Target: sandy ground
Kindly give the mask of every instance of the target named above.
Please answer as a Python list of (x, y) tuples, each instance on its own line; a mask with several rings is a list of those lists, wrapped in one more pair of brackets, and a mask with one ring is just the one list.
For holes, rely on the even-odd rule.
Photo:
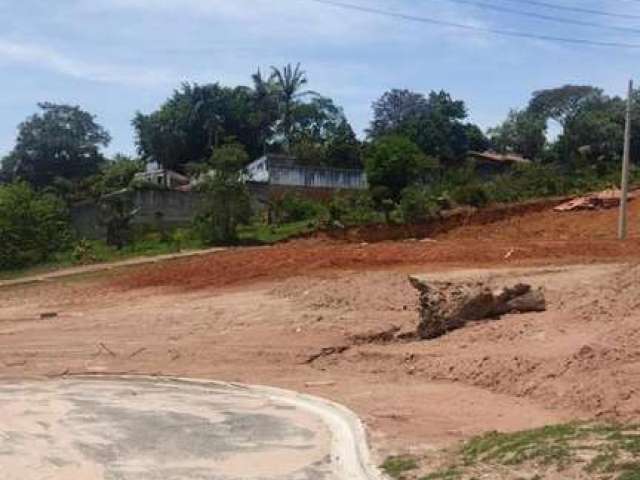
[[(271, 248), (233, 250), (208, 256), (53, 282), (0, 290), (0, 376), (22, 377), (30, 375), (60, 376), (81, 373), (117, 373), (173, 375), (270, 385), (308, 392), (345, 404), (361, 416), (368, 428), (379, 459), (390, 453), (437, 448), (489, 430), (512, 431), (583, 417), (640, 419), (640, 319), (638, 313), (640, 242), (634, 230), (630, 241), (617, 243), (601, 224), (615, 225), (615, 211), (563, 215), (543, 212), (482, 227), (466, 226), (430, 241), (394, 242), (366, 245), (341, 244), (320, 239), (306, 240)], [(437, 273), (469, 268), (509, 269), (549, 266), (527, 275), (531, 283), (545, 287), (550, 309), (542, 314), (508, 315), (498, 321), (473, 324), (435, 341), (419, 342), (410, 337), (417, 323), (417, 293), (407, 282), (408, 273)], [(603, 235), (586, 236), (590, 224)], [(44, 312), (57, 312), (56, 318), (40, 319)], [(506, 275), (515, 278), (524, 274), (517, 271)], [(636, 201), (632, 214), (640, 213)]]

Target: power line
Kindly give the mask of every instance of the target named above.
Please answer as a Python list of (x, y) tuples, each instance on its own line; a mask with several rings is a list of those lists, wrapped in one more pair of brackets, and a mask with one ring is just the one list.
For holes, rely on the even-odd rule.
[(601, 24), (564, 17), (560, 17), (532, 12), (519, 10), (511, 8), (499, 6), (481, 1), (465, 0), (444, 0), (449, 2), (474, 6), (482, 9), (495, 11), (522, 16), (559, 23), (598, 28), (602, 29), (613, 30), (638, 34), (640, 33), (640, 29), (627, 27)]
[(376, 8), (357, 5), (334, 0), (309, 0), (309, 1), (348, 10), (374, 14), (397, 19), (442, 26), (483, 33), (489, 33), (497, 35), (514, 37), (527, 38), (555, 42), (605, 47), (629, 48), (640, 49), (640, 44), (633, 44), (620, 42), (606, 41), (596, 41), (585, 39), (526, 33), (517, 31), (482, 27), (419, 16), (394, 12)]
[(552, 9), (572, 12), (617, 18), (630, 19), (636, 20), (640, 19), (640, 15), (615, 13), (579, 7), (573, 7), (537, 0), (504, 0), (515, 3), (534, 5)]

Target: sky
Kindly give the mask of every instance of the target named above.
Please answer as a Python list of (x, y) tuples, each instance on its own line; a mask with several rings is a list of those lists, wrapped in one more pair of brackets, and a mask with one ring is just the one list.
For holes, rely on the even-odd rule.
[[(37, 111), (37, 103), (45, 101), (78, 105), (92, 113), (114, 138), (106, 152), (135, 154), (135, 136), (130, 122), (136, 112), (151, 113), (183, 82), (216, 83), (232, 86), (250, 83), (250, 73), (300, 61), (307, 74), (310, 88), (337, 101), (358, 133), (362, 135), (371, 118), (371, 103), (390, 88), (405, 88), (421, 92), (444, 89), (468, 104), (469, 120), (486, 129), (502, 121), (510, 109), (524, 107), (533, 91), (569, 83), (597, 85), (610, 94), (623, 95), (630, 75), (640, 81), (640, 48), (598, 47), (502, 36), (342, 9), (310, 0), (0, 0), (0, 156), (13, 149), (18, 124)], [(636, 19), (554, 10), (527, 0), (473, 0), (469, 3), (449, 0), (342, 0), (352, 4), (487, 29), (511, 30), (525, 33), (640, 45), (640, 0), (543, 0), (547, 3), (632, 16)], [(637, 32), (556, 23), (479, 8), (476, 2), (614, 27), (637, 28)]]

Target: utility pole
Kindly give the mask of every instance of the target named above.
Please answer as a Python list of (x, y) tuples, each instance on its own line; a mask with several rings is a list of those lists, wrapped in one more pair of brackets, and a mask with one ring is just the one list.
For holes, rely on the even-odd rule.
[(629, 179), (630, 157), (631, 123), (632, 95), (633, 93), (633, 81), (629, 80), (629, 87), (626, 114), (623, 160), (622, 171), (621, 198), (620, 205), (620, 212), (618, 236), (621, 241), (627, 238), (627, 211), (628, 199)]

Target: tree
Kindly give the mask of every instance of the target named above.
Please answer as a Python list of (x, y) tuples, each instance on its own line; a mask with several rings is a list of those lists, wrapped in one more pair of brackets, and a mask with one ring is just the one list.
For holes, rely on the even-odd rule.
[(42, 103), (38, 105), (42, 112), (32, 116), (20, 125), (16, 145), (11, 155), (13, 166), (14, 176), (25, 180), (37, 187), (49, 186), (57, 176), (69, 180), (77, 180), (95, 174), (104, 160), (99, 148), (108, 146), (111, 138), (108, 132), (95, 121), (95, 117), (77, 106), (62, 105), (50, 103)]
[(327, 143), (326, 162), (328, 166), (343, 168), (362, 168), (362, 146), (351, 126), (346, 120), (339, 124), (331, 137)]
[(564, 130), (567, 124), (577, 113), (583, 104), (591, 100), (602, 96), (602, 90), (596, 87), (580, 85), (565, 85), (561, 87), (543, 90), (534, 92), (528, 106), (528, 112), (533, 115), (540, 117), (546, 120), (551, 119), (557, 122)]
[(425, 155), (418, 146), (406, 138), (399, 136), (388, 136), (380, 139), (371, 145), (366, 152), (365, 161), (365, 168), (372, 191), (378, 187), (385, 187), (388, 191), (391, 198), (397, 201), (403, 189), (412, 184), (427, 181), (438, 167), (438, 161)]
[(234, 244), (237, 240), (237, 227), (241, 224), (249, 221), (251, 214), (250, 198), (244, 180), (244, 166), (249, 161), (245, 150), (239, 145), (226, 145), (216, 150), (212, 156), (210, 162), (214, 169), (214, 175), (206, 177), (199, 189), (206, 195), (203, 209), (196, 219), (195, 226), (203, 241), (208, 244)]
[(427, 96), (405, 90), (390, 90), (374, 103), (374, 118), (368, 133), (370, 138), (374, 140), (387, 135), (400, 135), (412, 140), (426, 155), (438, 158), (445, 165), (457, 165), (464, 159), (473, 142), (474, 147), (482, 146), (486, 141), (479, 128), (462, 122), (467, 116), (464, 102), (453, 99), (446, 91), (432, 92)]
[(68, 212), (63, 201), (57, 197), (47, 194), (37, 193), (31, 186), (24, 182), (0, 186), (0, 251), (0, 270), (17, 268), (26, 266), (47, 260), (52, 254), (63, 249), (69, 245), (71, 235), (70, 234)]
[(291, 136), (291, 150), (293, 155), (303, 163), (345, 168), (352, 168), (361, 166), (360, 153), (360, 145), (341, 108), (336, 105), (331, 99), (320, 96), (316, 96), (308, 102), (297, 104), (294, 109)]
[(17, 158), (12, 154), (8, 154), (0, 160), (0, 184), (6, 183), (10, 183), (14, 180), (15, 176), (15, 172), (17, 164)]
[(257, 116), (255, 92), (247, 87), (228, 88), (215, 84), (202, 85), (185, 83), (156, 111), (148, 115), (137, 113), (133, 121), (139, 154), (146, 161), (157, 161), (166, 168), (183, 171), (188, 163), (204, 163), (210, 158), (215, 148), (230, 143), (241, 143), (252, 157), (263, 154), (266, 128), (266, 120)]
[(131, 223), (135, 216), (139, 213), (140, 209), (133, 206), (133, 202), (129, 194), (115, 194), (102, 197), (99, 205), (100, 221), (106, 228), (106, 241), (107, 245), (116, 247), (119, 250), (131, 241)]
[(263, 153), (266, 153), (267, 145), (274, 132), (274, 125), (278, 118), (278, 105), (277, 88), (272, 78), (265, 78), (259, 68), (252, 76), (253, 88), (253, 110), (251, 122), (256, 130), (259, 143), (262, 145)]
[(525, 111), (511, 110), (508, 115), (507, 119), (500, 125), (490, 130), (491, 143), (496, 150), (503, 153), (507, 153), (511, 152), (520, 154), (529, 159), (538, 159), (546, 144), (546, 121), (542, 118)]
[(281, 69), (272, 66), (272, 72), (271, 79), (275, 85), (279, 104), (280, 116), (279, 130), (284, 138), (285, 146), (285, 150), (288, 150), (290, 146), (294, 119), (294, 110), (299, 101), (305, 97), (316, 93), (308, 90), (302, 90), (308, 82), (305, 71), (301, 69), (299, 62), (295, 67), (291, 64), (286, 65)]
[(102, 195), (124, 189), (130, 185), (136, 174), (144, 170), (144, 164), (141, 160), (129, 157), (121, 154), (117, 154), (103, 165), (100, 172), (96, 177), (93, 183), (93, 191), (94, 195)]
[(393, 89), (384, 93), (380, 99), (376, 100), (373, 104), (374, 117), (370, 127), (367, 132), (370, 137), (375, 139), (398, 131), (410, 119), (417, 118), (427, 112), (429, 107), (426, 99), (423, 94), (418, 93), (407, 90)]

